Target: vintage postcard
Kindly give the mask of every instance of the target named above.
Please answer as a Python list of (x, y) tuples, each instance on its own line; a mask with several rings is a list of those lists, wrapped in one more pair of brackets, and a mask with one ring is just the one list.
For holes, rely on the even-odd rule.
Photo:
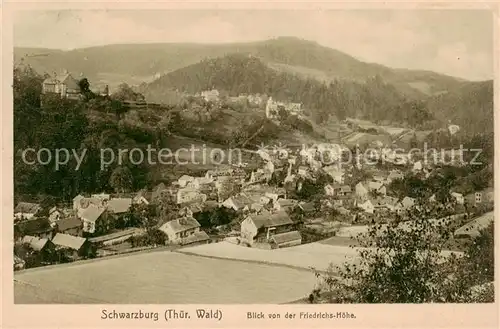
[(3, 241), (3, 328), (76, 327), (318, 327), (415, 327), (498, 328), (495, 270), (494, 218), (495, 116), (495, 86), (498, 68), (499, 7), (492, 3), (296, 3), (36, 3), (5, 3), (3, 7), (2, 171)]

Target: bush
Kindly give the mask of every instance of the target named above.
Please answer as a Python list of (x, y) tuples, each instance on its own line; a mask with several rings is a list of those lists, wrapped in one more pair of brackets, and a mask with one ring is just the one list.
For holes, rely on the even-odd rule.
[(330, 266), (326, 273), (316, 272), (320, 284), (317, 288), (321, 293), (321, 298), (312, 298), (316, 302), (320, 301), (332, 303), (429, 303), (433, 302), (460, 303), (469, 302), (475, 298), (479, 300), (491, 299), (487, 289), (477, 298), (471, 292), (471, 287), (493, 281), (494, 260), (493, 227), (488, 228), (477, 238), (463, 257), (457, 257), (453, 254), (446, 258), (442, 253), (452, 234), (446, 224), (429, 221), (431, 211), (420, 212), (415, 211), (410, 221), (403, 223), (394, 223), (386, 226), (376, 225), (372, 226), (367, 233), (358, 237), (359, 244), (367, 249), (359, 249), (359, 263), (352, 263), (337, 267)]

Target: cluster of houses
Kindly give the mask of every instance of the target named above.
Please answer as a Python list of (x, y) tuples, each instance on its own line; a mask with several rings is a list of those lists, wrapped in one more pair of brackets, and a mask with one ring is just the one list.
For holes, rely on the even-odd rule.
[(269, 97), (266, 104), (265, 112), (268, 119), (279, 119), (279, 113), (280, 109), (284, 110), (289, 114), (299, 116), (302, 112), (302, 103), (282, 102), (276, 101)]
[[(127, 196), (114, 196), (103, 193), (88, 196), (77, 195), (68, 207), (53, 207), (45, 211), (40, 204), (21, 202), (14, 208), (15, 243), (29, 246), (31, 251), (43, 254), (54, 250), (64, 252), (67, 258), (78, 259), (88, 256), (92, 249), (123, 242), (133, 236), (144, 234), (144, 229), (132, 227), (116, 231), (110, 231), (117, 218), (127, 221), (132, 205), (161, 205), (166, 199), (170, 208), (166, 210), (174, 213), (173, 219), (159, 222), (158, 229), (164, 232), (170, 244), (184, 245), (210, 242), (211, 238), (203, 229), (196, 215), (219, 208), (224, 208), (238, 214), (239, 222), (238, 242), (248, 246), (269, 249), (287, 247), (302, 244), (300, 226), (290, 215), (297, 210), (307, 218), (316, 219), (333, 209), (346, 218), (353, 220), (359, 216), (370, 218), (379, 216), (388, 217), (392, 214), (402, 216), (416, 206), (416, 200), (407, 196), (400, 199), (390, 195), (389, 187), (392, 181), (404, 178), (404, 172), (399, 169), (373, 172), (368, 178), (357, 182), (352, 179), (352, 166), (347, 168), (337, 165), (321, 166), (313, 155), (318, 149), (302, 151), (299, 157), (290, 156), (284, 161), (279, 150), (259, 153), (263, 161), (263, 166), (250, 172), (236, 166), (223, 165), (198, 177), (183, 175), (169, 185), (161, 183), (151, 190), (144, 189)], [(290, 190), (300, 192), (306, 179), (315, 181), (320, 173), (330, 177), (330, 183), (325, 184), (318, 203), (301, 201), (290, 197)], [(453, 191), (450, 195), (457, 205), (467, 203), (475, 206), (486, 203), (493, 203), (493, 189), (489, 188), (464, 196)], [(282, 182), (270, 182), (274, 174), (284, 171)], [(15, 268), (23, 267), (23, 256), (15, 255)], [(424, 168), (414, 167), (408, 170), (424, 172)], [(429, 202), (435, 201), (435, 196), (430, 196)]]
[[(73, 199), (73, 206), (61, 207), (55, 206), (47, 210), (42, 209), (40, 204), (21, 202), (17, 204), (14, 210), (14, 227), (15, 243), (29, 246), (31, 250), (43, 255), (53, 251), (62, 252), (70, 261), (90, 256), (93, 247), (99, 246), (101, 242), (105, 244), (116, 243), (116, 234), (105, 235), (109, 230), (110, 224), (120, 216), (126, 215), (131, 206), (131, 198), (115, 198), (105, 194), (97, 194), (89, 197), (79, 195)], [(98, 241), (93, 237), (100, 235), (105, 238)], [(132, 236), (140, 232), (130, 232)], [(123, 239), (123, 235), (119, 236)]]

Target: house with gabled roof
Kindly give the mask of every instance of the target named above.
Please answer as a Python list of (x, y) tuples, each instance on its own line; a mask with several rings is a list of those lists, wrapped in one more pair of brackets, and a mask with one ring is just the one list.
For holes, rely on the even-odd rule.
[(291, 227), (293, 226), (293, 222), (285, 211), (279, 211), (274, 213), (264, 212), (260, 214), (247, 216), (241, 224), (241, 237), (251, 245), (255, 242), (268, 242), (272, 235), (291, 231)]
[(146, 188), (139, 190), (132, 199), (132, 204), (143, 205), (149, 205), (152, 201), (152, 192), (149, 192)]
[(360, 182), (356, 184), (355, 189), (355, 194), (358, 199), (362, 200), (366, 198), (367, 198), (369, 190), (368, 192), (368, 190), (364, 185), (362, 182)]
[(49, 210), (49, 214), (48, 218), (51, 223), (52, 226), (56, 226), (57, 222), (67, 217), (72, 216), (76, 213), (72, 209), (64, 208), (60, 208), (56, 206), (54, 206)]
[[(105, 213), (106, 209), (104, 207), (91, 204), (86, 208), (81, 213), (80, 217), (83, 223), (83, 232), (92, 234), (99, 230), (98, 227), (102, 227), (105, 221)], [(106, 228), (103, 229), (106, 230)]]
[(364, 210), (364, 212), (371, 214), (373, 214), (375, 210), (375, 208), (371, 200), (368, 199), (365, 201), (357, 204), (357, 208), (358, 207)]
[(83, 231), (83, 222), (79, 219), (78, 219), (76, 215), (72, 215), (63, 218), (56, 223), (56, 228), (57, 232), (71, 235), (76, 236), (81, 236), (81, 235)]
[(43, 251), (45, 248), (49, 248), (50, 242), (50, 240), (46, 238), (41, 238), (34, 236), (27, 235), (22, 238), (21, 243), (22, 243), (29, 246), (32, 250), (39, 252)]
[(106, 205), (106, 209), (111, 213), (120, 215), (121, 214), (127, 213), (130, 209), (132, 205), (132, 199), (130, 198), (112, 198), (104, 205)]
[(182, 188), (187, 186), (187, 184), (195, 180), (196, 179), (192, 176), (186, 175), (182, 175), (177, 181), (177, 185)]
[(89, 249), (89, 244), (86, 238), (78, 237), (62, 233), (58, 233), (52, 240), (56, 250), (60, 250), (64, 251), (67, 257), (74, 260), (88, 255)]
[(42, 209), (40, 204), (36, 203), (23, 202), (19, 202), (15, 208), (14, 211), (14, 215), (15, 219), (19, 220), (20, 219), (30, 219), (36, 216), (41, 210)]
[(394, 197), (388, 196), (383, 196), (372, 200), (372, 204), (374, 205), (374, 210), (375, 212), (386, 211), (393, 212), (391, 211), (396, 211), (396, 207), (398, 203), (398, 199)]
[(386, 188), (383, 182), (377, 181), (369, 181), (366, 185), (369, 192), (375, 193), (386, 196)]
[(45, 79), (42, 84), (42, 94), (47, 95), (52, 94), (56, 94), (63, 98), (76, 99), (80, 99), (81, 93), (79, 85), (79, 81), (72, 76), (67, 70), (63, 70), (65, 71), (61, 74), (54, 73), (53, 76), (50, 76)]
[(165, 193), (167, 193), (168, 189), (165, 183), (161, 182), (153, 188), (151, 195), (151, 201), (153, 202), (157, 200), (158, 199), (162, 199), (160, 198), (164, 197)]
[(386, 182), (389, 184), (396, 180), (404, 179), (404, 175), (398, 170), (391, 170), (391, 171), (388, 175), (386, 179)]
[(282, 248), (300, 245), (302, 241), (302, 238), (300, 232), (296, 231), (289, 231), (291, 232), (279, 233), (281, 234), (276, 234), (270, 237), (270, 241), (272, 249), (277, 248)]
[(404, 212), (409, 210), (415, 205), (416, 201), (416, 199), (411, 197), (406, 196), (400, 201), (398, 203), (395, 207), (395, 209), (398, 214), (402, 214)]
[(232, 209), (236, 211), (245, 211), (249, 210), (252, 204), (255, 203), (253, 199), (244, 193), (239, 193), (238, 195), (232, 196), (225, 200), (222, 204), (222, 206)]
[(162, 225), (159, 229), (167, 235), (169, 243), (184, 245), (195, 243), (204, 242), (208, 242), (210, 239), (206, 232), (200, 230), (201, 225), (199, 223), (194, 217), (190, 216), (184, 216), (167, 222)]
[(273, 202), (273, 207), (275, 211), (282, 211), (282, 210), (286, 211), (293, 210), (298, 204), (299, 203), (298, 200), (292, 199), (277, 199), (277, 200)]
[(49, 219), (42, 217), (38, 218), (34, 218), (17, 222), (14, 226), (14, 236), (20, 238), (26, 235), (37, 236), (35, 237), (51, 239), (54, 233), (54, 228), (50, 224)]

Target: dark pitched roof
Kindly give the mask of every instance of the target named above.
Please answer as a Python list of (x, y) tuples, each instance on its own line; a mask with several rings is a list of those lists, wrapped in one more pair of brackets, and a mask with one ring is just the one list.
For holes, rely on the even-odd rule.
[(183, 239), (181, 244), (184, 245), (200, 242), (211, 240), (207, 233), (203, 231), (199, 231)]
[(350, 186), (348, 185), (342, 185), (340, 188), (341, 191), (344, 192), (350, 192), (352, 191)]
[(316, 210), (314, 203), (310, 202), (306, 202), (308, 203), (301, 203), (299, 206), (302, 210), (307, 212), (311, 212)]
[(19, 222), (15, 226), (18, 230), (26, 235), (33, 235), (33, 234), (49, 232), (53, 229), (52, 228), (48, 219), (46, 218), (37, 218), (35, 219), (27, 220)]
[(302, 239), (301, 234), (297, 231), (293, 231), (289, 232), (279, 234), (276, 234), (271, 237), (271, 240), (275, 242), (276, 244), (280, 244), (293, 241), (300, 240)]
[(68, 248), (75, 250), (80, 250), (80, 249), (86, 241), (86, 239), (85, 238), (77, 237), (71, 235), (60, 233), (59, 233), (52, 239), (52, 243), (57, 246), (60, 246)]
[(266, 227), (275, 227), (285, 225), (293, 224), (293, 222), (285, 211), (279, 211), (279, 212), (268, 214), (260, 214), (254, 217), (251, 217), (257, 228)]
[(111, 211), (116, 214), (124, 213), (128, 211), (130, 208), (132, 204), (132, 199), (130, 198), (111, 198), (107, 203), (107, 209)]
[(42, 250), (44, 248), (48, 241), (48, 239), (43, 239), (36, 237), (28, 235), (24, 236), (21, 243), (28, 244), (33, 250), (38, 251)]
[(36, 214), (39, 210), (40, 212), (41, 208), (40, 204), (24, 202), (20, 202), (16, 207), (15, 206), (14, 213), (23, 213)]
[(95, 205), (91, 205), (85, 209), (81, 215), (81, 219), (82, 218), (89, 221), (94, 222), (102, 215), (105, 210), (103, 207), (93, 206)]
[(162, 182), (163, 183), (159, 183), (153, 190), (151, 196), (152, 199), (156, 199), (156, 198), (160, 197), (163, 191), (167, 190), (167, 189), (166, 185)]
[(57, 222), (57, 226), (59, 231), (63, 232), (70, 229), (77, 228), (83, 225), (83, 223), (75, 216), (71, 216), (63, 218)]

